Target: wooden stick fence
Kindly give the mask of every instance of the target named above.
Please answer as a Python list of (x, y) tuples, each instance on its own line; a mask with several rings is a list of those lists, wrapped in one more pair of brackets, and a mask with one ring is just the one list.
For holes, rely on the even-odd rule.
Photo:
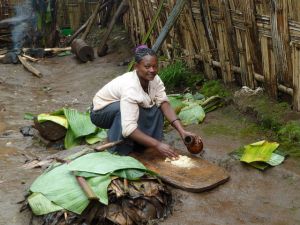
[[(294, 110), (300, 111), (300, 17), (297, 12), (300, 8), (300, 1), (290, 0), (274, 0), (266, 1), (244, 0), (187, 0), (185, 5), (175, 25), (170, 31), (160, 49), (162, 54), (170, 59), (185, 58), (189, 66), (194, 66), (201, 61), (204, 67), (204, 74), (210, 79), (222, 78), (225, 84), (235, 83), (253, 88), (263, 85), (267, 93), (273, 98), (277, 98), (279, 91), (291, 97)], [(137, 45), (141, 43), (142, 39), (149, 27), (161, 0), (129, 0), (130, 8), (124, 16), (123, 20), (133, 42)], [(160, 16), (147, 43), (150, 46), (154, 46), (159, 35), (177, 1), (173, 0), (165, 0), (164, 11)]]

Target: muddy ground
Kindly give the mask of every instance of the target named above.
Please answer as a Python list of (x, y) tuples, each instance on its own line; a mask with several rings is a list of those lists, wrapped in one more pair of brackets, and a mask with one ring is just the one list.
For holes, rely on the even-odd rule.
[[(0, 65), (0, 191), (0, 224), (19, 225), (28, 224), (31, 218), (29, 212), (19, 213), (20, 204), (17, 203), (22, 200), (27, 189), (35, 178), (41, 173), (41, 169), (26, 170), (22, 168), (24, 161), (53, 154), (58, 151), (50, 147), (43, 141), (35, 137), (25, 137), (18, 131), (22, 127), (33, 123), (23, 119), (25, 112), (38, 113), (49, 112), (65, 106), (75, 108), (82, 111), (88, 108), (92, 98), (96, 91), (108, 81), (126, 71), (126, 66), (117, 65), (130, 57), (129, 45), (122, 45), (126, 47), (111, 48), (108, 55), (85, 64), (79, 63), (74, 56), (57, 57), (44, 59), (34, 65), (45, 75), (42, 79), (33, 76), (20, 65)], [(218, 225), (252, 224), (265, 225), (293, 225), (300, 224), (300, 162), (290, 157), (281, 165), (263, 172), (244, 165), (230, 157), (228, 153), (242, 145), (251, 143), (264, 138), (265, 134), (232, 107), (231, 105), (208, 114), (202, 124), (189, 126), (188, 129), (202, 136), (205, 144), (205, 151), (202, 157), (227, 169), (230, 174), (231, 178), (228, 182), (210, 191), (199, 193), (191, 193), (171, 188), (175, 199), (173, 214), (159, 224), (167, 225), (185, 224)], [(175, 147), (183, 150), (183, 146), (174, 130), (166, 134), (166, 142), (175, 143)], [(121, 42), (122, 35), (114, 39)]]

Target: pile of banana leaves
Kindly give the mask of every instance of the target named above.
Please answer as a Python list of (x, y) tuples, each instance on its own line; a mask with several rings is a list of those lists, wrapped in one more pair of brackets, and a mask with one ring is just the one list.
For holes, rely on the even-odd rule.
[(64, 108), (57, 111), (50, 113), (44, 113), (37, 115), (36, 120), (36, 127), (42, 135), (45, 131), (43, 130), (47, 129), (52, 129), (52, 127), (47, 127), (43, 128), (43, 124), (50, 121), (65, 129), (67, 131), (63, 134), (64, 140), (64, 148), (68, 149), (77, 145), (78, 145), (84, 141), (89, 144), (94, 144), (98, 142), (103, 141), (107, 136), (107, 130), (96, 127), (90, 120), (89, 112), (80, 112), (74, 109)]
[(246, 145), (230, 154), (235, 158), (238, 159), (242, 162), (246, 163), (260, 170), (264, 170), (269, 167), (272, 166), (277, 166), (281, 164), (284, 160), (285, 159), (285, 155), (278, 149), (279, 145), (277, 142), (269, 142), (265, 140), (264, 140)]
[(107, 152), (88, 153), (67, 163), (57, 163), (52, 165), (41, 175), (34, 181), (30, 188), (30, 194), (27, 200), (31, 210), (35, 216), (34, 219), (36, 224), (52, 225), (65, 224), (90, 224), (94, 225), (107, 224), (131, 225), (138, 224), (144, 224), (151, 220), (163, 218), (170, 212), (171, 198), (171, 194), (165, 186), (156, 177), (154, 173), (150, 171), (141, 163), (137, 160), (131, 157), (114, 155)]
[(178, 115), (184, 125), (195, 124), (197, 124), (203, 121), (205, 117), (205, 113), (211, 112), (219, 107), (222, 107), (224, 104), (224, 99), (218, 96), (212, 96), (208, 98), (207, 98), (203, 95), (199, 93), (194, 94), (188, 93), (184, 95), (176, 94), (168, 95), (169, 100), (172, 107)]

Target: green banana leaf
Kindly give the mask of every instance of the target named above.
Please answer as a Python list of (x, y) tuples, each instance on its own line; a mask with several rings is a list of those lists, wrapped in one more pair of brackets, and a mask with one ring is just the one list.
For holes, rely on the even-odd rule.
[(98, 175), (97, 177), (93, 177), (88, 179), (87, 181), (90, 186), (96, 195), (99, 199), (100, 202), (106, 205), (108, 205), (108, 198), (107, 189), (111, 181), (111, 179), (109, 175)]
[(87, 178), (95, 177), (99, 176), (99, 174), (86, 172), (78, 171), (73, 171), (73, 173), (75, 176), (79, 176)]
[(36, 179), (30, 187), (30, 191), (34, 193), (37, 192), (43, 194), (48, 200), (61, 207), (77, 214), (81, 214), (83, 210), (87, 207), (89, 201), (85, 194), (79, 185), (75, 177), (69, 169), (67, 164), (62, 164), (43, 174)]
[(245, 150), (243, 155), (240, 160), (247, 163), (258, 162), (256, 161), (264, 162), (268, 162), (271, 158), (273, 152), (278, 148), (279, 144), (275, 142), (269, 142), (264, 140), (262, 141), (261, 141), (245, 146)]
[(184, 96), (184, 99), (191, 101), (195, 100), (193, 95), (191, 93), (188, 93), (184, 94), (183, 98)]
[(107, 131), (104, 129), (98, 128), (96, 132), (96, 133), (91, 134), (85, 137), (85, 141), (89, 144), (94, 144), (98, 142), (103, 141), (107, 138)]
[(96, 153), (93, 153), (87, 154), (81, 157), (76, 159), (69, 164), (69, 169), (72, 171), (80, 171), (92, 173), (103, 174), (111, 173), (118, 170), (125, 169), (137, 169), (145, 171), (147, 171), (146, 167), (141, 163), (137, 160), (129, 156), (124, 156), (114, 155), (108, 152), (100, 152)]
[(28, 203), (32, 210), (35, 215), (42, 215), (58, 211), (63, 209), (63, 208), (55, 204), (46, 198), (43, 194), (39, 193), (32, 193), (28, 198)]
[(184, 125), (195, 124), (199, 124), (197, 123), (202, 122), (205, 117), (205, 113), (202, 107), (196, 103), (192, 102), (189, 102), (187, 107), (182, 108), (178, 116), (183, 124)]
[(200, 100), (205, 99), (205, 96), (202, 94), (198, 92), (196, 92), (193, 96), (194, 99), (196, 100)]
[(285, 157), (281, 155), (274, 153), (273, 154), (272, 152), (271, 157), (267, 162), (261, 162), (259, 161), (250, 163), (250, 165), (258, 169), (263, 170), (264, 170), (270, 166), (275, 166), (279, 165), (284, 161)]
[(123, 170), (118, 170), (113, 172), (112, 175), (114, 175), (125, 179), (132, 180), (137, 180), (145, 174), (145, 171), (138, 170), (136, 169), (121, 169)]
[(27, 120), (34, 120), (35, 117), (37, 117), (33, 114), (31, 113), (25, 113), (24, 115), (24, 119)]
[(274, 153), (272, 153), (271, 157), (267, 162), (269, 165), (274, 166), (280, 165), (284, 160), (285, 158), (284, 156)]
[(67, 130), (68, 128), (68, 122), (66, 118), (64, 117), (66, 116), (58, 115), (53, 115), (44, 113), (37, 115), (37, 121), (40, 123), (47, 121), (51, 121), (60, 125), (66, 128)]
[(92, 122), (91, 122), (89, 113), (88, 112), (82, 113), (78, 111), (77, 110), (64, 108), (64, 114), (68, 121), (70, 128), (71, 129), (73, 133), (75, 138), (76, 138), (88, 135), (93, 133), (96, 132), (97, 128)]
[(72, 147), (76, 146), (80, 144), (81, 140), (80, 138), (76, 138), (75, 135), (76, 134), (74, 134), (72, 129), (68, 129), (64, 140), (64, 145), (66, 149), (68, 149)]
[(50, 113), (52, 115), (64, 115), (62, 116), (66, 115), (64, 113), (64, 108), (62, 108), (60, 109)]
[[(263, 170), (269, 167), (270, 166), (276, 166), (280, 164), (284, 161), (285, 157), (285, 154), (278, 148), (276, 148), (276, 150), (272, 152), (270, 159), (266, 162), (260, 161), (256, 161), (249, 163), (252, 166), (258, 169)], [(230, 155), (234, 158), (238, 160), (242, 160), (241, 159), (245, 153), (245, 147), (247, 146), (243, 146), (230, 153)], [(266, 142), (265, 141), (262, 141), (251, 144), (254, 146), (259, 146)]]
[(223, 106), (225, 103), (224, 99), (223, 98), (216, 95), (217, 96), (212, 96), (206, 99), (199, 104), (203, 107), (203, 108), (206, 113), (210, 112), (218, 108)]
[(184, 102), (176, 97), (168, 97), (171, 107), (173, 108), (177, 115), (180, 111), (182, 111), (180, 110), (186, 106), (186, 104)]

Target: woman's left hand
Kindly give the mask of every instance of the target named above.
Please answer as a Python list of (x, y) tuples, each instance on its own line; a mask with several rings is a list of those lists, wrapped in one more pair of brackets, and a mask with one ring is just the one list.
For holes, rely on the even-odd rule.
[(180, 134), (183, 141), (185, 138), (185, 137), (190, 136), (195, 136), (193, 137), (198, 136), (196, 134), (185, 130), (181, 133)]

